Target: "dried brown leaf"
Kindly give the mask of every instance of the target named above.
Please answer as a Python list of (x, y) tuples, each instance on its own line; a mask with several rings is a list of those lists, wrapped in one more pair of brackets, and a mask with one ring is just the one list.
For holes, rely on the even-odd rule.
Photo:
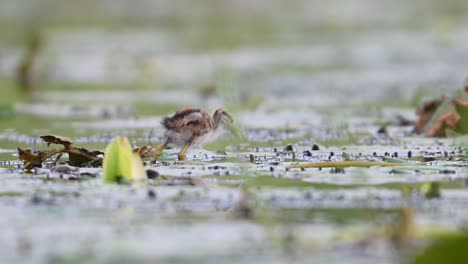
[(42, 158), (40, 158), (44, 155), (39, 152), (40, 153), (34, 153), (29, 149), (23, 149), (20, 147), (17, 148), (18, 152), (18, 158), (26, 164), (31, 164), (32, 167), (30, 168), (37, 167), (42, 167)]
[(38, 168), (42, 167), (42, 162), (43, 162), (49, 158), (59, 153), (61, 153), (61, 150), (57, 150), (39, 151), (35, 153), (34, 153), (29, 149), (23, 149), (20, 147), (18, 147), (18, 153), (19, 159), (25, 163), (24, 168), (24, 169), (29, 171), (33, 168), (37, 167)]
[(50, 144), (59, 144), (64, 145), (65, 148), (68, 148), (72, 143), (72, 141), (68, 138), (55, 135), (43, 135), (39, 137), (49, 144), (46, 145), (50, 146)]
[(146, 146), (144, 146), (134, 149), (133, 152), (139, 154), (139, 155), (142, 159), (145, 158), (149, 158), (153, 157), (154, 152), (154, 148), (148, 145)]
[(449, 112), (439, 117), (433, 124), (433, 125), (428, 128), (425, 133), (425, 136), (430, 137), (437, 137), (444, 136), (446, 133), (445, 127), (451, 127), (455, 125), (460, 119), (460, 116), (455, 112)]
[(441, 99), (432, 100), (425, 103), (415, 111), (419, 118), (419, 119), (415, 125), (416, 132), (421, 133), (428, 137), (438, 137), (447, 136), (447, 131), (452, 131), (456, 134), (464, 134), (468, 133), (468, 87), (464, 87), (463, 89), (456, 92), (450, 97), (443, 96)]
[(96, 165), (100, 165), (102, 163), (102, 159), (98, 156), (105, 154), (101, 151), (97, 150), (91, 151), (85, 148), (70, 147), (65, 151), (68, 153), (69, 157), (69, 165), (74, 166)]
[(63, 153), (67, 153), (69, 156), (69, 165), (74, 166), (86, 166), (90, 165), (95, 166), (100, 166), (102, 163), (102, 159), (101, 155), (105, 154), (101, 151), (97, 150), (92, 151), (85, 148), (80, 148), (71, 146), (73, 142), (68, 138), (55, 135), (44, 135), (40, 136), (48, 145), (52, 144), (56, 144), (63, 145), (63, 148), (56, 149), (52, 149), (45, 151), (39, 151), (35, 153), (28, 149), (23, 149), (20, 147), (18, 147), (18, 153), (19, 159), (25, 163), (24, 168), (26, 170), (30, 170), (35, 167), (42, 167), (42, 163), (46, 160), (54, 156), (56, 156), (55, 164), (59, 160)]
[(437, 99), (429, 101), (423, 103), (422, 106), (421, 106), (416, 109), (416, 113), (419, 117), (418, 121), (416, 122), (415, 127), (417, 133), (423, 133), (425, 127), (427, 123), (432, 117), (434, 113), (437, 109), (442, 103), (444, 99)]

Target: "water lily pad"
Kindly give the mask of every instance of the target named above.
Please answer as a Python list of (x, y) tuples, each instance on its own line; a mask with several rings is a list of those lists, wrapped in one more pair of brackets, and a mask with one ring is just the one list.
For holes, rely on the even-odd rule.
[(466, 263), (468, 256), (468, 251), (466, 250), (468, 247), (468, 235), (465, 235), (441, 239), (435, 242), (424, 251), (411, 262), (414, 264), (453, 263)]

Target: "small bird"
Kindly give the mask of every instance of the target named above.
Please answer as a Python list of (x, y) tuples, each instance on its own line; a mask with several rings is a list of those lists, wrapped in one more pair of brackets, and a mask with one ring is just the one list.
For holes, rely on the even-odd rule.
[(231, 115), (222, 108), (217, 109), (211, 117), (207, 112), (206, 112), (198, 108), (182, 108), (175, 113), (172, 117), (167, 117), (163, 119), (162, 124), (166, 130), (165, 135), (165, 142), (157, 147), (156, 146), (152, 160), (153, 164), (157, 160), (167, 146), (182, 146), (182, 148), (178, 155), (180, 161), (185, 160), (186, 152), (191, 145), (201, 145), (204, 143), (216, 140), (224, 134), (225, 128), (233, 129), (233, 119)]

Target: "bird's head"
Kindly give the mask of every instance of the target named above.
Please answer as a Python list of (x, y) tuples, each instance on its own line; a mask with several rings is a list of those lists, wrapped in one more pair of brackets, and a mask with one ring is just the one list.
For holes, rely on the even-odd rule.
[(225, 128), (231, 132), (236, 138), (240, 140), (244, 138), (239, 128), (234, 124), (234, 120), (232, 115), (228, 112), (222, 108), (218, 108), (213, 115), (214, 125), (215, 129), (216, 128), (220, 127)]
[(220, 125), (225, 125), (223, 126), (230, 125), (234, 122), (232, 115), (222, 108), (219, 108), (214, 112), (213, 117), (214, 122), (215, 126), (216, 127)]

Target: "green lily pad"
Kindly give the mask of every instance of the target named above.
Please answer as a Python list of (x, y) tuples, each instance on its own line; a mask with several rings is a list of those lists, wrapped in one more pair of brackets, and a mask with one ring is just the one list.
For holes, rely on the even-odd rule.
[(425, 264), (448, 263), (466, 263), (468, 259), (468, 235), (461, 235), (463, 236), (458, 236), (440, 239), (434, 243), (425, 250), (419, 255), (415, 257), (411, 264)]

